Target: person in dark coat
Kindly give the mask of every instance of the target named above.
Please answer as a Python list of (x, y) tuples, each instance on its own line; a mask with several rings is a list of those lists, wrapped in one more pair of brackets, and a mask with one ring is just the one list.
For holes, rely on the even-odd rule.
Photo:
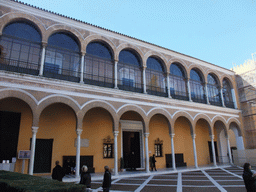
[(243, 177), (246, 189), (247, 189), (247, 192), (255, 192), (256, 190), (256, 177), (255, 179), (256, 173), (253, 174), (252, 170), (251, 172), (251, 165), (249, 163), (245, 163), (244, 166)]
[(80, 184), (86, 185), (86, 192), (89, 191), (91, 191), (91, 176), (89, 172), (88, 171), (88, 167), (85, 165), (83, 165), (82, 170)]
[(109, 170), (109, 167), (107, 166), (104, 167), (105, 171), (103, 181), (103, 187), (102, 185), (103, 191), (104, 192), (109, 192), (111, 185), (111, 174)]
[(152, 162), (151, 161), (152, 167), (152, 172), (155, 168), (155, 171), (157, 171), (156, 168), (155, 162), (156, 164), (155, 155), (156, 154), (153, 154), (153, 156), (151, 160)]
[(56, 161), (55, 163), (56, 165), (53, 170), (52, 175), (52, 179), (60, 181), (62, 181), (62, 179), (65, 175), (65, 172), (63, 168), (59, 165), (59, 161)]

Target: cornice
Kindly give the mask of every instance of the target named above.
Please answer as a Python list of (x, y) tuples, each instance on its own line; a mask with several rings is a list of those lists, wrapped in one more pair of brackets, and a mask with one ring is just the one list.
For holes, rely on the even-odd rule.
[[(204, 104), (193, 102), (179, 100), (162, 97), (140, 93), (129, 92), (112, 88), (107, 88), (84, 84), (62, 81), (63, 80), (50, 79), (43, 77), (28, 75), (5, 72), (0, 71), (0, 78), (5, 78), (10, 79), (10, 83), (7, 81), (0, 81), (0, 85), (4, 87), (29, 90), (42, 92), (54, 94), (60, 94), (72, 96), (85, 98), (98, 99), (115, 102), (128, 103), (139, 105), (154, 107), (159, 107), (165, 109), (183, 110), (191, 112), (195, 112), (209, 114), (218, 114), (223, 116), (232, 117), (239, 117), (241, 111), (236, 109), (227, 108)], [(43, 84), (50, 87), (55, 86), (61, 89), (47, 88), (35, 86), (37, 84)], [(16, 81), (23, 81), (24, 83), (12, 83)], [(32, 85), (25, 85), (25, 81)], [(75, 91), (70, 91), (70, 88), (77, 90)], [(85, 92), (92, 92), (90, 93), (83, 93)], [(143, 99), (145, 101), (140, 101)]]

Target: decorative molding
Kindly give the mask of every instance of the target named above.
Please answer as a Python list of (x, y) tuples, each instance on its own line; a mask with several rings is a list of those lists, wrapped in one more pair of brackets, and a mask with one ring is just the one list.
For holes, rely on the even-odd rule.
[(155, 144), (158, 144), (163, 145), (163, 140), (161, 140), (158, 138), (155, 140)]
[(136, 121), (124, 120), (120, 120), (121, 128), (123, 130), (143, 130), (143, 125), (141, 121)]
[(114, 144), (114, 139), (110, 139), (112, 138), (109, 136), (107, 136), (107, 137), (103, 139), (103, 143), (106, 144)]

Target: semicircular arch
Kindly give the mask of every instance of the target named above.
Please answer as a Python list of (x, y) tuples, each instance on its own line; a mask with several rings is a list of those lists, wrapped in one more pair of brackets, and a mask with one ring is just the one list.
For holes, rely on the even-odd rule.
[[(219, 85), (220, 85), (221, 87), (222, 83), (220, 80), (220, 76), (214, 71), (210, 69), (210, 70), (207, 71), (207, 76), (208, 78), (208, 75), (212, 75), (216, 80), (218, 84)], [(207, 78), (207, 83), (208, 83), (208, 79)]]
[(117, 110), (117, 112), (119, 119), (120, 119), (122, 115), (126, 112), (131, 111), (138, 113), (141, 117), (143, 121), (144, 127), (145, 125), (144, 129), (145, 133), (148, 133), (149, 129), (148, 131), (148, 119), (146, 115), (146, 112), (139, 106), (131, 104), (127, 104), (122, 106)]
[(232, 125), (234, 124), (237, 129), (239, 136), (242, 136), (241, 124), (239, 120), (235, 118), (230, 118), (228, 121), (228, 129), (231, 129)]
[(98, 35), (89, 35), (91, 36), (87, 36), (84, 40), (83, 45), (84, 43), (85, 50), (82, 50), (86, 52), (86, 49), (87, 45), (91, 43), (92, 42), (101, 42), (108, 46), (111, 50), (113, 57), (114, 60), (118, 60), (118, 58), (116, 58), (116, 47), (114, 43), (109, 39), (108, 39), (105, 37)]
[(213, 129), (216, 123), (217, 122), (221, 122), (224, 126), (225, 135), (229, 134), (228, 133), (228, 128), (227, 130), (228, 125), (227, 127), (227, 121), (221, 116), (215, 116), (212, 120), (212, 125)]
[(92, 109), (95, 108), (102, 108), (109, 112), (110, 116), (111, 115), (113, 122), (113, 131), (118, 131), (118, 121), (119, 119), (115, 109), (110, 103), (100, 100), (93, 100), (86, 102), (81, 108), (81, 110), (78, 115), (77, 113), (78, 119), (82, 120), (87, 112)]
[(167, 64), (167, 67), (170, 69), (171, 64), (176, 63), (178, 63), (183, 69), (185, 74), (187, 75), (188, 73), (188, 67), (186, 63), (181, 59), (175, 58), (173, 58), (169, 60)]
[(74, 37), (78, 44), (80, 48), (80, 51), (84, 50), (84, 46), (82, 42), (83, 42), (83, 38), (80, 32), (73, 28), (65, 25), (58, 24), (54, 25), (53, 25), (48, 28), (44, 37), (46, 38), (42, 40), (48, 43), (48, 38), (49, 40), (50, 36), (56, 33), (61, 32), (69, 34), (73, 37)]
[(201, 119), (206, 121), (208, 123), (209, 133), (211, 135), (213, 135), (213, 129), (211, 125), (211, 121), (210, 117), (204, 114), (200, 113), (198, 113), (194, 118), (193, 124), (194, 122), (194, 127), (195, 127), (197, 122)]
[(188, 71), (188, 78), (190, 78), (191, 69), (192, 70), (194, 70), (198, 72), (202, 77), (204, 82), (206, 82), (207, 78), (207, 77), (206, 73), (205, 73), (203, 68), (200, 66), (193, 63), (189, 66), (187, 73)]
[(136, 46), (126, 43), (122, 43), (124, 44), (120, 44), (117, 48), (115, 53), (115, 55), (116, 53), (115, 58), (117, 58), (118, 61), (119, 59), (119, 55), (122, 50), (130, 50), (135, 52), (141, 61), (141, 65), (143, 66), (147, 66), (146, 65), (144, 58), (144, 55), (141, 49), (140, 49)]
[(147, 58), (145, 55), (144, 59), (147, 63), (147, 59), (150, 58), (150, 57), (158, 60), (163, 68), (164, 72), (169, 72), (169, 69), (167, 67), (167, 63), (164, 59), (163, 57), (159, 57), (162, 55), (156, 54), (151, 54), (153, 55), (149, 55)]
[(166, 110), (162, 108), (155, 108), (151, 109), (147, 114), (147, 118), (149, 122), (153, 116), (158, 114), (163, 116), (167, 119), (169, 127), (169, 132), (170, 134), (174, 132), (173, 131), (171, 125), (171, 120), (172, 118), (170, 113)]
[(171, 120), (171, 118), (172, 118), (170, 113), (166, 110), (162, 108), (154, 108), (150, 110), (147, 114), (147, 118), (150, 120), (154, 115), (159, 114), (163, 115), (164, 116), (169, 120)]
[(186, 79), (188, 76), (188, 70), (186, 65), (185, 62), (181, 61), (183, 60), (175, 59), (171, 59), (168, 63), (168, 68), (170, 72), (170, 68), (172, 64), (178, 64), (182, 69), (184, 73)]
[(176, 121), (179, 117), (185, 117), (188, 121), (190, 124), (191, 134), (194, 134), (195, 132), (193, 126), (193, 119), (192, 117), (188, 112), (184, 111), (179, 111), (175, 112), (172, 116), (171, 126), (173, 129), (173, 134), (175, 130), (174, 127), (174, 125)]
[(146, 62), (149, 57), (154, 57), (160, 60), (162, 63), (165, 69), (165, 71), (169, 71), (167, 67), (167, 63), (168, 63), (167, 59), (160, 53), (153, 51), (149, 51), (144, 55), (144, 59)]
[(49, 106), (56, 103), (60, 103), (64, 104), (68, 106), (73, 110), (75, 114), (78, 114), (80, 110), (80, 107), (78, 103), (72, 98), (68, 96), (58, 94), (54, 94), (46, 97), (39, 101), (37, 109), (37, 113), (39, 117), (44, 109)]
[(38, 126), (38, 121), (39, 117), (36, 112), (38, 102), (34, 96), (27, 92), (23, 90), (9, 89), (2, 89), (4, 90), (0, 90), (0, 100), (7, 98), (11, 98), (11, 97), (19, 99), (27, 103), (30, 108), (32, 112), (33, 118), (33, 122), (32, 126)]
[(226, 79), (232, 89), (234, 89), (234, 86), (231, 79), (233, 79), (231, 77), (227, 75), (223, 75), (220, 80), (221, 82), (222, 87), (223, 86), (223, 82), (225, 78)]
[(30, 15), (22, 13), (18, 13), (10, 12), (1, 17), (0, 20), (1, 25), (0, 26), (0, 35), (2, 35), (3, 30), (7, 24), (17, 21), (24, 21), (28, 22), (32, 24), (37, 28), (39, 33), (40, 33), (42, 40), (42, 42), (44, 42), (46, 30), (45, 25), (37, 18), (32, 15)]

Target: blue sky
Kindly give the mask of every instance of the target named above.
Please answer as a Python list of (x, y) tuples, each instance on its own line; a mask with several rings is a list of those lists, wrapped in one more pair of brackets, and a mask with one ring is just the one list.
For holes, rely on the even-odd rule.
[(53, 0), (20, 0), (23, 2), (77, 19), (114, 31), (164, 47), (174, 51), (178, 52), (230, 69), (234, 63), (238, 65), (242, 64), (246, 60), (251, 58), (251, 54), (256, 52), (256, 0), (160, 0)]

